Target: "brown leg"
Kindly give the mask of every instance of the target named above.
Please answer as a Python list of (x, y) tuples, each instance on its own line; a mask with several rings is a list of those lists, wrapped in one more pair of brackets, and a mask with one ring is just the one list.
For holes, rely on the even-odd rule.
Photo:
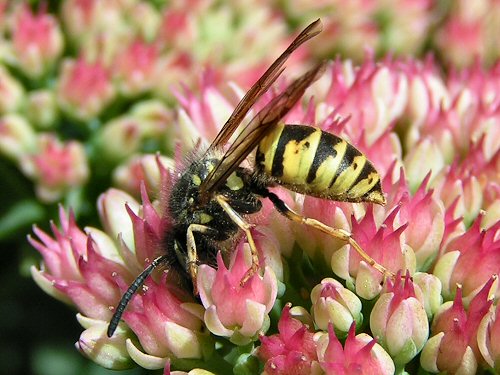
[(257, 272), (259, 268), (259, 264), (258, 251), (253, 238), (251, 231), (252, 225), (244, 221), (244, 220), (229, 204), (226, 199), (223, 195), (217, 195), (216, 198), (218, 202), (234, 223), (236, 223), (238, 227), (244, 231), (248, 241), (251, 250), (252, 262), (250, 269), (246, 272), (240, 283), (242, 286)]

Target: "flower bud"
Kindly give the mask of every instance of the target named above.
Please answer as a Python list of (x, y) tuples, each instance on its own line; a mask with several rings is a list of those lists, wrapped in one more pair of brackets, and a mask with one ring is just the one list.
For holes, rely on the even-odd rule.
[(28, 154), (33, 153), (36, 149), (36, 134), (25, 118), (15, 114), (8, 114), (0, 117), (0, 153), (5, 156), (13, 160), (18, 162)]
[(418, 272), (413, 275), (413, 281), (415, 285), (422, 291), (423, 300), (423, 304), (427, 314), (428, 319), (431, 320), (434, 315), (442, 304), (443, 300), (441, 293), (442, 289), (442, 286), (439, 278), (432, 274)]
[(364, 333), (355, 336), (355, 322), (351, 326), (343, 348), (335, 334), (331, 322), (328, 328), (328, 340), (325, 334), (318, 341), (317, 348), (319, 361), (323, 370), (328, 374), (349, 374), (353, 372), (360, 374), (394, 374), (395, 370), (395, 365), (388, 353), (377, 343), (375, 339)]
[(319, 367), (316, 349), (315, 334), (311, 332), (310, 328), (300, 321), (293, 318), (290, 312), (291, 304), (287, 304), (283, 309), (282, 314), (278, 323), (278, 333), (271, 336), (260, 336), (261, 345), (258, 349), (257, 354), (260, 359), (265, 362), (264, 370), (264, 374), (273, 375), (283, 375), (290, 374), (305, 375), (321, 373)]
[(38, 91), (33, 91), (28, 94), (25, 113), (28, 119), (37, 127), (43, 129), (53, 128), (56, 126), (56, 122), (58, 118), (58, 110), (55, 96), (53, 92), (49, 90), (36, 90)]
[(101, 112), (115, 97), (115, 91), (108, 72), (104, 66), (99, 62), (90, 62), (81, 57), (76, 60), (67, 60), (62, 63), (61, 71), (56, 91), (58, 102), (62, 109), (70, 115), (82, 121), (88, 121), (98, 116)]
[(62, 143), (56, 139), (54, 135), (50, 134), (43, 134), (38, 139), (38, 149), (33, 155), (24, 155), (21, 161), (21, 168), (26, 175), (34, 179), (37, 183), (36, 189), (38, 197), (45, 202), (53, 202), (59, 200), (64, 193), (70, 189), (78, 187), (84, 184), (88, 180), (89, 171), (85, 151), (82, 144), (76, 141), (70, 141), (66, 143)]
[(381, 294), (374, 306), (370, 316), (370, 327), (375, 337), (378, 337), (381, 341), (381, 345), (386, 349), (393, 359), (396, 365), (401, 366), (407, 363), (417, 355), (423, 347), (429, 335), (429, 327), (426, 312), (422, 303), (416, 296), (413, 284), (407, 272), (405, 282), (399, 273), (394, 284), (389, 279), (386, 286), (386, 292)]
[(322, 280), (320, 284), (316, 285), (311, 292), (311, 300), (313, 304), (312, 309), (314, 320), (318, 328), (325, 331), (328, 330), (328, 325), (332, 322), (336, 335), (342, 338), (346, 336), (353, 322), (360, 327), (363, 321), (363, 316), (361, 310), (362, 304), (359, 298), (349, 290), (345, 288), (337, 281), (331, 278), (327, 278)]
[(119, 327), (114, 337), (108, 338), (106, 333), (108, 322), (95, 320), (93, 324), (86, 328), (81, 334), (79, 339), (75, 345), (78, 350), (93, 361), (104, 368), (116, 370), (123, 370), (133, 367), (133, 362), (127, 351), (126, 345), (127, 333)]
[(22, 86), (8, 71), (3, 65), (0, 65), (0, 82), (2, 95), (1, 93), (0, 98), (0, 114), (16, 111), (23, 103), (24, 99), (24, 90)]
[(245, 246), (241, 243), (236, 251), (233, 262), (228, 270), (225, 265), (219, 252), (217, 259), (217, 271), (206, 264), (198, 267), (198, 287), (201, 300), (206, 309), (204, 319), (208, 329), (216, 335), (227, 337), (234, 343), (238, 345), (245, 345), (256, 339), (258, 334), (267, 330), (269, 325), (269, 319), (268, 315), (273, 305), (277, 295), (277, 280), (271, 268), (265, 267), (264, 275), (254, 274), (242, 287), (241, 282), (251, 265), (251, 256), (249, 247)]
[(438, 173), (445, 165), (442, 153), (438, 146), (430, 137), (426, 138), (421, 138), (420, 142), (410, 150), (404, 159), (404, 164), (406, 167), (406, 173), (409, 180), (410, 188), (411, 191), (416, 191), (418, 187), (424, 179), (426, 175), (430, 172), (432, 176), (436, 176)]
[(478, 328), (477, 338), (479, 351), (486, 362), (488, 366), (492, 368), (494, 372), (500, 372), (500, 303), (496, 307), (492, 306), (489, 311), (482, 320)]
[(55, 18), (51, 15), (44, 13), (36, 14), (32, 13), (28, 6), (23, 6), (14, 17), (14, 21), (12, 33), (12, 40), (16, 63), (23, 72), (31, 78), (38, 78), (45, 74), (54, 64), (61, 54), (63, 49), (63, 37), (59, 26)]

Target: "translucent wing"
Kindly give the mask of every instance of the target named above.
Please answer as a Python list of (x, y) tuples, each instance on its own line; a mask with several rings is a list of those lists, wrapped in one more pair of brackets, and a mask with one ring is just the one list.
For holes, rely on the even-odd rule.
[(317, 79), (324, 71), (325, 63), (320, 63), (297, 79), (283, 92), (272, 100), (254, 117), (243, 131), (238, 136), (234, 142), (219, 161), (200, 186), (200, 197), (208, 196), (221, 185), (258, 144), (262, 139), (287, 113), (300, 99), (309, 85)]
[(320, 20), (318, 19), (305, 28), (292, 42), (288, 47), (274, 62), (244, 96), (240, 101), (233, 112), (209, 147), (207, 153), (211, 152), (214, 149), (226, 144), (231, 136), (238, 127), (249, 110), (255, 103), (271, 86), (284, 70), (283, 65), (292, 53), (303, 43), (317, 35), (322, 31), (322, 25)]

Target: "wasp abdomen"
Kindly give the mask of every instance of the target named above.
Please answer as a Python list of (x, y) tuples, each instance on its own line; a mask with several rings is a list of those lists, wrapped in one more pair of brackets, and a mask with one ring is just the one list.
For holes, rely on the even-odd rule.
[(260, 173), (264, 173), (275, 182), (299, 193), (340, 201), (357, 202), (366, 201), (385, 205), (385, 199), (381, 189), (380, 176), (371, 163), (361, 152), (344, 140), (332, 134), (311, 126), (279, 124), (261, 141), (257, 150), (256, 166)]

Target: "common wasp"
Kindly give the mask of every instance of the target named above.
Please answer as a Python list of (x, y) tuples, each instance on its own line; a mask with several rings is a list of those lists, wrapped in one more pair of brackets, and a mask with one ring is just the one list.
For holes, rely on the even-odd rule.
[[(224, 151), (225, 146), (248, 112), (283, 72), (285, 62), (300, 45), (319, 34), (323, 28), (319, 19), (303, 30), (243, 97), (208, 149), (182, 172), (172, 189), (168, 204), (168, 211), (173, 223), (170, 230), (165, 235), (165, 253), (154, 260), (135, 280), (124, 294), (110, 322), (107, 335), (112, 336), (127, 305), (134, 294), (156, 267), (163, 265), (177, 266), (190, 282), (196, 295), (197, 268), (199, 264), (212, 264), (218, 251), (240, 232), (245, 234), (252, 253), (252, 264), (241, 281), (242, 285), (259, 270), (258, 252), (250, 230), (251, 226), (245, 219), (246, 215), (257, 213), (262, 207), (261, 199), (268, 198), (278, 211), (290, 220), (307, 225), (350, 244), (366, 262), (384, 274), (391, 274), (384, 267), (374, 261), (345, 230), (330, 227), (317, 220), (305, 217), (289, 208), (269, 187), (279, 185), (296, 192), (331, 200), (353, 202), (369, 202), (385, 205), (385, 199), (381, 189), (380, 176), (365, 156), (353, 146), (339, 137), (312, 126), (284, 124), (280, 121), (301, 98), (308, 87), (319, 78), (325, 69), (325, 62), (318, 64), (294, 81), (282, 92), (267, 103), (241, 131), (231, 145)], [(256, 149), (254, 169), (250, 169), (239, 165)]]

